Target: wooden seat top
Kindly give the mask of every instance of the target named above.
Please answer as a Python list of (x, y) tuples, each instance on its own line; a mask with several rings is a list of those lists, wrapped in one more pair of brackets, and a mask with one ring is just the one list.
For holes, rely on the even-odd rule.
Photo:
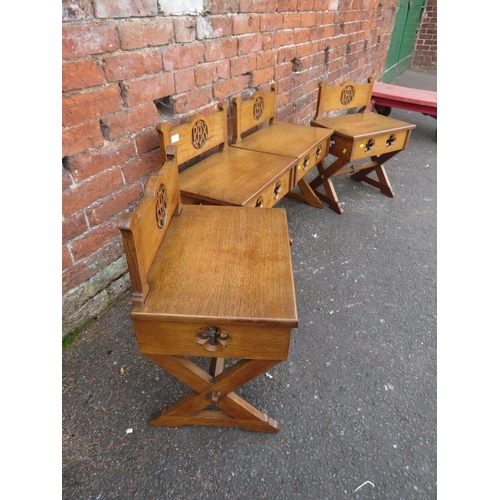
[(148, 275), (150, 289), (148, 297), (144, 304), (134, 306), (131, 315), (133, 319), (182, 322), (203, 321), (220, 324), (234, 323), (264, 326), (278, 326), (296, 328), (298, 324), (286, 213), (284, 209), (262, 209), (235, 207), (184, 205), (180, 215), (172, 219)]
[(391, 84), (378, 82), (374, 82), (372, 93), (372, 97), (377, 97), (393, 99), (403, 102), (425, 106), (429, 106), (437, 108), (437, 92), (425, 90), (403, 87)]
[[(287, 156), (276, 156), (261, 152), (251, 151), (229, 147), (225, 150), (209, 156), (198, 163), (188, 168), (181, 173), (181, 189), (183, 194), (194, 196), (198, 199), (218, 204), (239, 205), (243, 206), (265, 185), (273, 183), (294, 166), (295, 159)], [(260, 175), (254, 175), (257, 169)]]
[(301, 157), (313, 147), (317, 146), (331, 135), (331, 131), (306, 125), (294, 124), (283, 122), (275, 122), (250, 134), (231, 146), (239, 148), (257, 151), (263, 151), (269, 153), (297, 158)]
[(365, 113), (357, 113), (319, 119), (312, 120), (311, 124), (321, 127), (326, 127), (334, 130), (334, 135), (336, 135), (352, 139), (360, 139), (371, 136), (378, 133), (388, 133), (406, 130), (414, 129), (415, 125), (410, 123), (381, 115), (371, 112)]

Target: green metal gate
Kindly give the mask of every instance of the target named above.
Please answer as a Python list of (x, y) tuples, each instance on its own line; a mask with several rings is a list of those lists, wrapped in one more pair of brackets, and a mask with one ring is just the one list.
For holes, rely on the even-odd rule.
[(427, 0), (398, 0), (398, 7), (389, 49), (383, 78), (383, 82), (389, 83), (394, 80), (397, 76), (410, 67), (411, 63), (411, 57), (417, 35), (417, 31), (422, 12)]

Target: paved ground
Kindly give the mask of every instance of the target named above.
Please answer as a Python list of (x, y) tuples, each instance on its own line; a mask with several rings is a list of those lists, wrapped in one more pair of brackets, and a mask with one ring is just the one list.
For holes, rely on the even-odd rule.
[[(63, 499), (285, 499), (334, 499), (425, 500), (437, 497), (436, 428), (436, 233), (437, 229), (436, 188), (437, 168), (435, 131), (437, 122), (429, 116), (395, 109), (390, 115), (416, 124), (408, 148), (387, 163), (386, 168), (396, 195), (392, 200), (370, 186), (356, 183), (347, 176), (334, 180), (346, 213), (341, 217), (326, 207), (321, 211), (287, 198), (279, 203), (288, 213), (300, 326), (294, 330), (289, 359), (241, 389), (240, 394), (280, 422), (280, 433), (273, 435), (207, 427), (159, 428), (147, 425), (150, 413), (177, 399), (187, 389), (138, 353), (126, 298), (81, 334), (72, 347), (63, 352), (62, 489)], [(406, 71), (395, 83), (436, 91), (436, 75)]]

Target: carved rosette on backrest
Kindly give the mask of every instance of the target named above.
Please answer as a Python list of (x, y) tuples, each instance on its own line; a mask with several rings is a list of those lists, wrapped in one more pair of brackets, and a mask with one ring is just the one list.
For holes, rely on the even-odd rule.
[(340, 95), (340, 100), (341, 104), (345, 106), (350, 104), (353, 100), (355, 95), (355, 90), (353, 86), (351, 85), (346, 85), (342, 90), (341, 94)]
[(254, 119), (257, 121), (258, 120), (262, 117), (264, 110), (264, 101), (262, 97), (257, 97), (257, 98), (254, 103), (253, 110)]
[(194, 148), (198, 149), (202, 149), (206, 143), (208, 138), (208, 126), (206, 121), (202, 119), (198, 119), (194, 124), (192, 128), (192, 143)]

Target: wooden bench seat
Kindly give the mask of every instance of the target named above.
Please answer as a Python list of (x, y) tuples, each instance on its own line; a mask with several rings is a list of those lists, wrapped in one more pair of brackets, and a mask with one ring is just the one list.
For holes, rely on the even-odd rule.
[(324, 129), (313, 128), (307, 125), (293, 124), (277, 121), (277, 85), (273, 84), (268, 93), (256, 92), (248, 99), (243, 101), (240, 96), (233, 99), (233, 142), (230, 147), (247, 150), (286, 156), (297, 159), (294, 175), (293, 186), (297, 186), (300, 192), (289, 190), (287, 196), (297, 199), (317, 208), (323, 208), (322, 204), (307, 182), (304, 177), (320, 163), (328, 153), (328, 148), (332, 131)]
[[(183, 205), (180, 194), (178, 168), (174, 147), (168, 145), (165, 150), (165, 163), (159, 173), (149, 179), (143, 198), (134, 212), (123, 214), (120, 226), (132, 284), (132, 307), (131, 314), (139, 351), (144, 355), (191, 388), (192, 392), (151, 416), (150, 424), (174, 427), (190, 424), (240, 427), (251, 431), (278, 432), (278, 423), (237, 395), (237, 389), (288, 357), (292, 330), (298, 323), (288, 230), (285, 210), (277, 208), (259, 210), (242, 207)], [(208, 372), (188, 357), (211, 360)], [(237, 359), (236, 363), (224, 366), (226, 358)], [(213, 404), (219, 409), (206, 410)]]
[(197, 162), (180, 172), (180, 187), (183, 204), (206, 204), (269, 208), (273, 206), (293, 188), (293, 178), (298, 160), (294, 157), (267, 154), (262, 152), (240, 150), (228, 147), (227, 116), (227, 103), (221, 103), (218, 111), (208, 115), (198, 114), (190, 118), (188, 123), (171, 128), (167, 122), (157, 125), (162, 151), (170, 144), (177, 146), (179, 166), (193, 161)]
[[(351, 174), (351, 178), (359, 182), (364, 182), (377, 188), (384, 194), (390, 197), (395, 196), (383, 164), (406, 147), (415, 125), (371, 112), (371, 98), (374, 79), (370, 78), (367, 83), (359, 84), (349, 82), (336, 86), (329, 86), (324, 82), (320, 82), (316, 116), (311, 122), (312, 127), (328, 128), (333, 130), (329, 151), (337, 159), (327, 168), (323, 159), (318, 166), (319, 175), (309, 183), (311, 187), (319, 198), (324, 201), (336, 212), (340, 214), (344, 212), (332, 182), (332, 178), (340, 175)], [(331, 113), (337, 113), (336, 117)]]

